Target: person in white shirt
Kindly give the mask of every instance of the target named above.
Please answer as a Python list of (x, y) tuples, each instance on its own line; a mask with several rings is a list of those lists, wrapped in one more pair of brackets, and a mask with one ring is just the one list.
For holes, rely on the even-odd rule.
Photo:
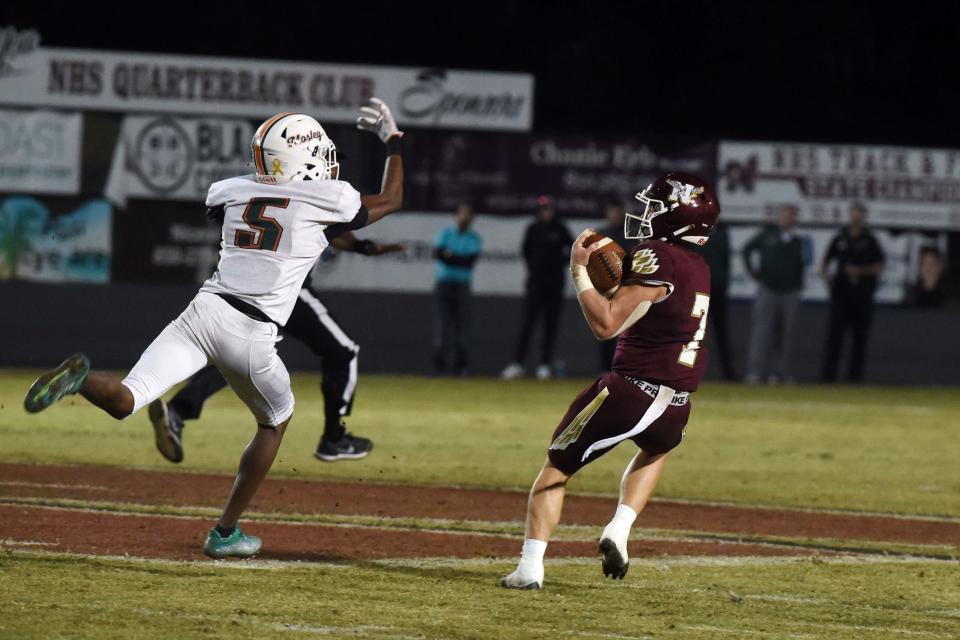
[(23, 403), (28, 413), (41, 411), (66, 395), (77, 393), (119, 420), (150, 404), (175, 385), (213, 363), (255, 416), (259, 428), (241, 458), (239, 470), (220, 520), (207, 537), (203, 551), (212, 557), (249, 557), (260, 551), (261, 539), (243, 533), (236, 524), (271, 467), (295, 406), (289, 376), (275, 349), (279, 329), (286, 323), (309, 271), (328, 244), (325, 230), (338, 224), (350, 230), (367, 226), (400, 208), (403, 194), (403, 163), (399, 147), (402, 136), (388, 107), (374, 97), (357, 120), (358, 128), (376, 133), (387, 146), (387, 159), (381, 193), (362, 196), (348, 183), (339, 180), (335, 145), (315, 119), (304, 114), (280, 113), (262, 123), (251, 144), (256, 173), (212, 183), (206, 202), (208, 208), (222, 211), (223, 221), (219, 267), (182, 314), (160, 333), (123, 381), (110, 373), (90, 371), (89, 358), (79, 353), (39, 377), (30, 388)]

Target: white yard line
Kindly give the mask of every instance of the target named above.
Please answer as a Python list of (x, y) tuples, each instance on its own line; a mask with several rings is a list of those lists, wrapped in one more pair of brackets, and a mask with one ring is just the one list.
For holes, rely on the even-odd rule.
[(0, 547), (7, 546), (24, 547), (22, 546), (36, 547), (51, 546), (51, 547), (60, 545), (57, 543), (28, 540), (6, 539), (0, 539)]
[(0, 481), (0, 486), (15, 486), (41, 488), (76, 490), (110, 491), (111, 487), (91, 485), (50, 483), (42, 483), (23, 481)]

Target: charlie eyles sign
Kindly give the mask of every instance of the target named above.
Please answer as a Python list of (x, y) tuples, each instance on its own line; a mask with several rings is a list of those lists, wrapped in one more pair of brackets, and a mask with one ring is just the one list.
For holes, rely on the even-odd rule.
[(61, 107), (128, 112), (215, 114), (259, 118), (281, 111), (304, 111), (327, 123), (353, 123), (358, 108), (374, 95), (395, 106), (401, 125), (474, 129), (529, 130), (532, 125), (533, 77), (528, 74), (442, 70), (425, 71), (414, 68), (305, 63), (127, 53), (40, 47), (25, 51), (16, 58), (17, 72), (0, 75), (0, 104)]

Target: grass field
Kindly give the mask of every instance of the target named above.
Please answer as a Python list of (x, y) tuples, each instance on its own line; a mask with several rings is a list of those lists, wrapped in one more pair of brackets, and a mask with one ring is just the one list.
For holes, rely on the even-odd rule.
[[(493, 585), (512, 565), (506, 560), (396, 560), (306, 563), (262, 561), (226, 564), (77, 556), (3, 547), (0, 539), (0, 637), (230, 637), (513, 638), (960, 638), (960, 542), (939, 549), (946, 561), (913, 557), (916, 548), (872, 543), (867, 554), (806, 558), (636, 558), (624, 583), (603, 582), (594, 560), (547, 560), (547, 584), (541, 593), (506, 592)], [(696, 396), (685, 443), (674, 453), (657, 496), (693, 500), (960, 518), (960, 394), (951, 389), (706, 386)], [(350, 429), (376, 440), (374, 455), (362, 462), (326, 465), (311, 457), (320, 429), (321, 406), (316, 375), (294, 375), (298, 407), (274, 473), (278, 476), (525, 489), (541, 463), (551, 429), (584, 380), (543, 383), (371, 376), (363, 379)], [(19, 404), (33, 374), (11, 370), (0, 377), (0, 462), (56, 463), (231, 472), (253, 428), (247, 411), (228, 391), (217, 395), (186, 432), (187, 460), (176, 468), (157, 456), (145, 414), (118, 424), (77, 399), (37, 416), (26, 416)], [(624, 445), (571, 481), (571, 493), (614, 493), (621, 469), (632, 452)], [(420, 523), (395, 521), (390, 525), (517, 531), (520, 523), (448, 524), (436, 520)], [(585, 539), (594, 534), (587, 527), (562, 528), (561, 537)]]

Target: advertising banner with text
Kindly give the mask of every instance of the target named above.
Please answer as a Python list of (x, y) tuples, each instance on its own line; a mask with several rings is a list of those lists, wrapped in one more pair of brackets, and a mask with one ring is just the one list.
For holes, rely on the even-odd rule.
[(201, 210), (211, 183), (230, 177), (250, 173), (250, 141), (255, 130), (250, 121), (242, 119), (195, 119), (164, 116), (129, 116), (124, 119), (116, 145), (105, 189), (105, 196), (119, 206), (126, 206), (128, 198), (195, 201)]
[(82, 116), (78, 113), (61, 113), (43, 110), (27, 111), (0, 109), (0, 192), (54, 194), (75, 194), (79, 191), (80, 179), (82, 128)]
[(604, 205), (611, 201), (635, 204), (634, 196), (656, 176), (673, 170), (695, 174), (712, 183), (715, 178), (716, 145), (712, 142), (664, 140), (651, 137), (627, 138), (521, 134), (493, 136), (476, 133), (418, 132), (411, 135), (406, 156), (406, 201), (412, 209), (427, 211), (451, 211), (462, 200), (470, 201), (478, 212), (500, 214), (525, 214), (534, 211), (538, 195), (547, 194), (554, 197), (558, 211), (565, 216), (602, 217)]
[(112, 246), (112, 208), (106, 200), (84, 200), (69, 198), (40, 199), (28, 196), (10, 196), (0, 200), (0, 279), (60, 283), (66, 282), (105, 283), (110, 281)]
[(331, 64), (55, 48), (26, 45), (7, 52), (0, 69), (0, 104), (130, 112), (225, 115), (260, 119), (282, 111), (305, 112), (325, 123), (354, 123), (358, 108), (374, 95), (390, 104), (401, 126), (468, 129), (529, 131), (532, 127), (534, 78), (531, 74), (340, 64)]
[(870, 224), (880, 227), (960, 230), (960, 150), (928, 149), (880, 146), (721, 141), (719, 148), (719, 195), (725, 219), (732, 221), (768, 221), (782, 204), (797, 205), (801, 223), (828, 224), (845, 221), (852, 202), (860, 202), (868, 208)]

